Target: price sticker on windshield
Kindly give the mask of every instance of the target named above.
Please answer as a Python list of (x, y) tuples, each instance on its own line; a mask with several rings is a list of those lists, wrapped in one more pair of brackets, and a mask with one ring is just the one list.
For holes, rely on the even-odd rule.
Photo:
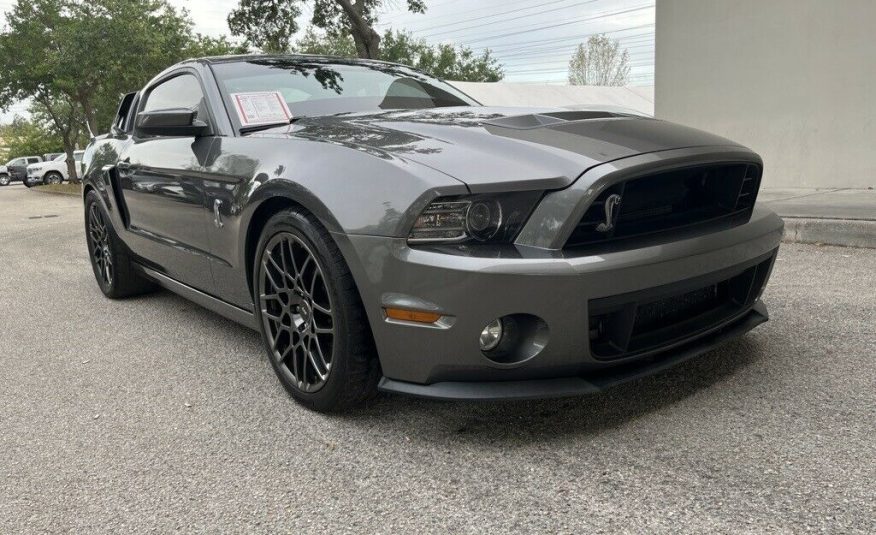
[(234, 102), (242, 126), (262, 125), (266, 124), (290, 122), (292, 115), (281, 93), (277, 91), (259, 92), (233, 93), (231, 95)]

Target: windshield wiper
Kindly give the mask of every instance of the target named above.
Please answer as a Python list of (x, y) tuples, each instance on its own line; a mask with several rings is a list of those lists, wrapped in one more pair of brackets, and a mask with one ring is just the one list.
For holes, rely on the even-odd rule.
[(255, 125), (241, 128), (239, 133), (243, 134), (255, 132), (288, 125), (293, 124), (299, 120), (306, 117), (304, 116), (296, 116), (291, 118), (288, 122), (279, 122), (259, 125)]

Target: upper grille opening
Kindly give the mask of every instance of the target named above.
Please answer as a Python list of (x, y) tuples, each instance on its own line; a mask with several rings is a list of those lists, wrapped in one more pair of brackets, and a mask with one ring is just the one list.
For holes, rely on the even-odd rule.
[[(761, 171), (758, 165), (741, 163), (690, 167), (631, 179), (615, 184), (603, 191), (587, 210), (567, 242), (566, 247), (577, 247), (598, 250), (642, 246), (679, 239), (700, 233), (724, 229), (747, 222), (753, 209), (759, 187)], [(617, 214), (613, 221), (608, 220), (608, 211), (613, 211)]]

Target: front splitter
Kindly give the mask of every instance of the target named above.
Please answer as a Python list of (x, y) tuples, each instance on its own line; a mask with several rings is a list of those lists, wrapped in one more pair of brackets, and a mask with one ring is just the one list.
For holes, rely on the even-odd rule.
[(383, 377), (378, 385), (379, 391), (433, 399), (483, 401), (541, 399), (578, 396), (602, 391), (617, 385), (657, 373), (702, 354), (729, 340), (739, 337), (768, 320), (767, 308), (759, 300), (743, 317), (701, 338), (697, 339), (646, 362), (623, 365), (598, 371), (590, 375), (558, 378), (508, 381), (470, 382), (461, 381), (441, 382), (425, 385), (399, 381)]

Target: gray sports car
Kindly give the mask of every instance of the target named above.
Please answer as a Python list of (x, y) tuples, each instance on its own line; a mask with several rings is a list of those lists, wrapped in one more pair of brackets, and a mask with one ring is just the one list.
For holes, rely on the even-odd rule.
[(266, 353), (284, 387), (300, 402), (319, 411), (346, 408), (382, 391), (448, 399), (536, 398), (593, 392), (685, 361), (768, 320), (762, 296), (782, 234), (782, 220), (755, 202), (762, 173), (761, 158), (738, 144), (694, 129), (616, 111), (500, 108), (482, 106), (449, 84), (402, 65), (311, 56), (238, 56), (190, 60), (173, 66), (124, 99), (110, 133), (95, 140), (87, 149), (84, 194), (88, 250), (99, 287), (110, 298), (121, 298), (162, 286), (261, 333)]

